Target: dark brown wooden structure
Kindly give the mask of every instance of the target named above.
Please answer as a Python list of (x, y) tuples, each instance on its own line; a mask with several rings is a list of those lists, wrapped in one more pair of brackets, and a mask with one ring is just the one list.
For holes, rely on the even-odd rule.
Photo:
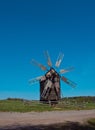
[(58, 73), (52, 68), (51, 68), (40, 81), (40, 101), (47, 102), (56, 102), (61, 98), (60, 91), (60, 77)]

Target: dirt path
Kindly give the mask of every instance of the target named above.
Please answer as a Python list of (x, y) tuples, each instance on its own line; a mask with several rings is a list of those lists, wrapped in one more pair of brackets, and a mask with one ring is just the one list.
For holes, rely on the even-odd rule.
[(88, 119), (89, 118), (95, 118), (95, 110), (81, 110), (79, 111), (60, 111), (44, 112), (39, 112), (41, 113), (33, 112), (24, 113), (8, 112), (0, 112), (0, 128), (11, 126), (19, 126), (40, 125), (44, 124), (45, 125), (58, 123), (62, 123), (66, 121), (79, 122), (83, 122), (83, 121)]

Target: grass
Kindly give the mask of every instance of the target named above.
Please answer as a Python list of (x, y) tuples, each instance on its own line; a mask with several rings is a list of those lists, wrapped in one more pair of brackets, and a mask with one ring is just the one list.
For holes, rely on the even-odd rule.
[[(94, 99), (93, 101), (92, 98), (88, 101), (87, 99), (83, 100), (82, 100), (83, 99), (79, 97), (77, 98), (64, 98), (63, 100), (59, 101), (59, 103), (54, 106), (50, 106), (49, 104), (45, 104), (41, 103), (38, 101), (31, 101), (20, 99), (11, 99), (11, 98), (4, 100), (0, 100), (0, 111), (5, 112), (29, 112), (33, 111), (38, 112), (49, 111), (68, 110), (84, 110), (95, 109), (95, 103)], [(88, 96), (87, 98), (89, 99)], [(79, 100), (80, 98), (81, 100)]]
[(39, 112), (44, 111), (49, 111), (53, 109), (49, 106), (45, 104), (45, 105), (41, 103), (29, 101), (23, 102), (25, 101), (17, 100), (1, 100), (0, 103), (0, 111), (7, 112), (25, 112), (36, 111), (34, 112), (39, 111)]

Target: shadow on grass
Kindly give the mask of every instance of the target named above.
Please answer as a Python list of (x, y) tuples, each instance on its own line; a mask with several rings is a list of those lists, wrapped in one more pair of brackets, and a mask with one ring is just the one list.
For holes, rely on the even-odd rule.
[(14, 127), (5, 128), (1, 128), (0, 130), (95, 130), (95, 123), (94, 125), (86, 124), (81, 124), (77, 122), (65, 122), (67, 123), (63, 123), (48, 125), (44, 125), (30, 126), (14, 126), (16, 127), (12, 126)]

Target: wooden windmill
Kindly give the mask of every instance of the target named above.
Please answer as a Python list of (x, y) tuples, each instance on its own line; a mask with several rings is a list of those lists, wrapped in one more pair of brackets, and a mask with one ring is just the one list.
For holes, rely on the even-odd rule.
[[(61, 99), (61, 95), (60, 80), (64, 81), (66, 83), (72, 87), (75, 87), (76, 85), (77, 84), (73, 82), (67, 78), (61, 75), (63, 74), (72, 70), (73, 70), (73, 67), (72, 67), (65, 69), (61, 69), (58, 73), (54, 68), (53, 66), (52, 68), (52, 64), (48, 51), (46, 51), (45, 54), (47, 61), (47, 62), (49, 69), (43, 65), (38, 62), (34, 60), (32, 60), (32, 63), (37, 66), (41, 68), (41, 70), (46, 71), (44, 76), (40, 76), (36, 78), (29, 80), (30, 83), (34, 83), (38, 81), (39, 81), (40, 85), (40, 101), (47, 102), (59, 102), (57, 101)], [(62, 53), (60, 53), (55, 64), (55, 67), (59, 68), (61, 63), (64, 56), (64, 54)]]

